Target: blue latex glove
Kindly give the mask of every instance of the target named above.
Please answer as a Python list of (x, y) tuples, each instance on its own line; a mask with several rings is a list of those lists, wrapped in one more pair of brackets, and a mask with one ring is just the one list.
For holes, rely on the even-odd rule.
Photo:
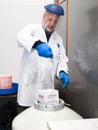
[(69, 81), (69, 79), (68, 75), (64, 72), (60, 72), (59, 74), (59, 78), (62, 82), (63, 83), (62, 88), (64, 88), (68, 85)]
[(40, 57), (41, 56), (47, 58), (52, 58), (53, 57), (53, 53), (51, 48), (45, 43), (43, 43), (38, 45), (37, 45), (36, 49)]

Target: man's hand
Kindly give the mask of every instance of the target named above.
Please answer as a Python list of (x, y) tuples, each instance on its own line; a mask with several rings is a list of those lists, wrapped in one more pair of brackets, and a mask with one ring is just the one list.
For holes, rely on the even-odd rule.
[(40, 43), (42, 44), (37, 45), (35, 49), (36, 49), (40, 57), (41, 56), (47, 58), (52, 58), (53, 57), (53, 53), (51, 48), (45, 43)]
[(69, 83), (69, 79), (68, 74), (67, 74), (64, 72), (60, 72), (59, 74), (59, 78), (62, 82), (63, 83), (62, 88), (65, 88)]

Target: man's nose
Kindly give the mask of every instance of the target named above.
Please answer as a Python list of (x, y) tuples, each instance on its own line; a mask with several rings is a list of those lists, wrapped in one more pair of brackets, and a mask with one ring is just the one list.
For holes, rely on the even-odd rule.
[(51, 22), (51, 25), (55, 25), (55, 21), (53, 19)]

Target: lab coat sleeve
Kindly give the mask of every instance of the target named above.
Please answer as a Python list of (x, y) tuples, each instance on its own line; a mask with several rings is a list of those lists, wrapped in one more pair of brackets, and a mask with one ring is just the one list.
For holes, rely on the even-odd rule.
[(29, 24), (31, 25), (27, 25), (25, 28), (18, 32), (17, 36), (18, 46), (21, 47), (25, 48), (29, 53), (31, 51), (32, 47), (37, 40), (40, 40), (38, 38), (34, 36), (35, 32), (36, 32), (36, 28), (37, 28), (35, 24)]
[(68, 75), (68, 57), (66, 56), (65, 49), (62, 42), (61, 43), (60, 56), (59, 62), (57, 70), (57, 77), (59, 77), (59, 72), (62, 71), (66, 72)]

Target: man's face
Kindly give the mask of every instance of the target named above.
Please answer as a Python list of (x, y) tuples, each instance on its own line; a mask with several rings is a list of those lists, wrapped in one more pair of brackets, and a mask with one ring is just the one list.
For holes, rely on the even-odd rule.
[(59, 16), (55, 14), (48, 12), (46, 12), (43, 17), (43, 22), (46, 30), (50, 32), (54, 31), (55, 28), (59, 19)]

